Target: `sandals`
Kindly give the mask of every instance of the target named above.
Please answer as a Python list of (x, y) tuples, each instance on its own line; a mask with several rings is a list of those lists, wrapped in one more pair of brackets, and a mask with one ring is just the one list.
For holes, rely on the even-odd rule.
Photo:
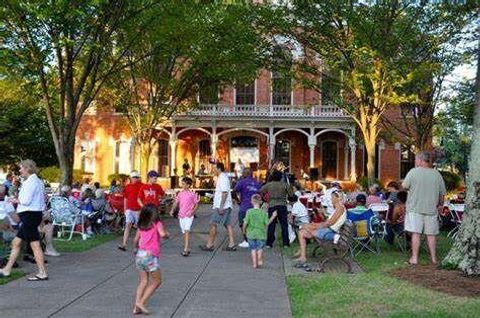
[(27, 278), (28, 281), (46, 281), (48, 280), (48, 276), (42, 277), (41, 277), (37, 275), (30, 277)]
[(124, 246), (119, 245), (118, 248), (120, 250), (126, 252), (127, 250), (128, 249)]
[(237, 251), (237, 247), (238, 246), (234, 245), (230, 247), (228, 246), (224, 249), (227, 251)]
[(214, 251), (214, 247), (212, 246), (213, 247), (209, 247), (205, 245), (200, 245), (199, 248), (203, 251), (207, 251), (212, 252)]
[(293, 267), (298, 268), (302, 268), (304, 269), (310, 267), (310, 265), (308, 263), (299, 261), (300, 262), (295, 263), (293, 266)]
[(186, 250), (182, 251), (181, 255), (185, 257), (188, 257), (190, 255), (190, 251), (184, 251)]

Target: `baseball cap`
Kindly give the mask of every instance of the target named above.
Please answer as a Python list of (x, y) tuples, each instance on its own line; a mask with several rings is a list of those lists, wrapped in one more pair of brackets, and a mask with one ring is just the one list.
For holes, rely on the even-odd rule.
[(342, 189), (340, 182), (335, 180), (336, 181), (332, 181), (331, 183), (331, 187), (336, 187), (340, 189)]
[(140, 175), (138, 171), (134, 170), (130, 173), (130, 177), (133, 178), (140, 178)]
[(356, 197), (356, 201), (362, 203), (366, 203), (366, 196), (363, 194), (358, 194)]
[(159, 174), (154, 170), (152, 170), (147, 173), (147, 177), (159, 177)]

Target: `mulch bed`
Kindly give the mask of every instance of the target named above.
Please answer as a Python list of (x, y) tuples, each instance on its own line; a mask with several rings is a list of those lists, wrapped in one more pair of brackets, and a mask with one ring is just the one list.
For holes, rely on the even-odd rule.
[(418, 265), (399, 269), (392, 271), (391, 274), (396, 277), (406, 280), (414, 284), (455, 296), (466, 297), (480, 297), (480, 277), (465, 277), (460, 271), (439, 269), (435, 266), (431, 265)]

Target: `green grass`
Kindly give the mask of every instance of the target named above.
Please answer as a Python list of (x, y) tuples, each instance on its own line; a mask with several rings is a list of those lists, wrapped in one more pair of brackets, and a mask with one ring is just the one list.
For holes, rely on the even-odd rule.
[(119, 234), (105, 234), (101, 235), (96, 235), (91, 238), (84, 240), (79, 236), (74, 236), (71, 241), (57, 240), (54, 241), (54, 245), (56, 250), (61, 253), (76, 252), (83, 252), (89, 250), (112, 240), (119, 238)]
[(19, 270), (13, 270), (10, 275), (11, 276), (7, 277), (0, 278), (0, 285), (2, 285), (6, 284), (11, 281), (15, 280), (24, 276), (24, 272)]
[[(288, 289), (294, 317), (436, 317), (480, 317), (480, 299), (450, 296), (445, 294), (424, 288), (396, 278), (387, 273), (393, 269), (403, 267), (408, 256), (399, 252), (396, 248), (381, 244), (381, 254), (377, 255), (366, 252), (359, 255), (356, 260), (365, 272), (357, 274), (335, 273), (328, 273), (311, 276), (299, 275), (292, 275), (287, 277)], [(448, 251), (451, 243), (443, 234), (439, 239), (438, 251), (440, 259), (444, 257)], [(422, 255), (420, 263), (428, 264), (428, 257), (425, 251), (421, 250)], [(292, 254), (295, 249), (289, 249), (284, 253)]]

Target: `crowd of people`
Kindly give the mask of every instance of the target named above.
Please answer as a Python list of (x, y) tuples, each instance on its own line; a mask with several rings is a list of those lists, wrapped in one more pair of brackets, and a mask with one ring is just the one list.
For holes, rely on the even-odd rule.
[[(263, 249), (273, 247), (276, 239), (276, 223), (281, 225), (281, 246), (288, 248), (291, 242), (291, 228), (296, 229), (299, 242), (298, 263), (307, 262), (306, 248), (308, 240), (314, 237), (336, 244), (340, 237), (340, 230), (347, 220), (347, 213), (363, 213), (376, 204), (387, 203), (392, 208), (387, 221), (385, 240), (392, 245), (396, 233), (407, 231), (411, 237), (411, 255), (407, 264), (417, 265), (421, 234), (426, 235), (432, 264), (436, 264), (436, 237), (439, 233), (438, 212), (444, 206), (445, 184), (437, 170), (432, 168), (429, 153), (421, 152), (416, 155), (416, 167), (409, 172), (403, 182), (389, 182), (384, 193), (378, 185), (373, 185), (365, 191), (359, 186), (351, 193), (345, 193), (340, 182), (334, 181), (321, 191), (320, 207), (307, 207), (302, 199), (305, 190), (297, 184), (292, 184), (285, 172), (285, 166), (280, 162), (274, 163), (264, 184), (254, 178), (250, 168), (242, 167), (238, 161), (235, 184), (222, 162), (216, 162), (214, 168), (216, 179), (207, 240), (199, 246), (200, 250), (209, 252), (214, 251), (219, 228), (225, 228), (228, 236), (226, 251), (234, 252), (238, 247), (250, 249), (253, 268), (261, 268), (264, 264)], [(159, 209), (165, 197), (165, 190), (157, 183), (158, 173), (152, 170), (147, 173), (146, 183), (142, 183), (140, 174), (136, 171), (131, 171), (129, 183), (121, 190), (125, 220), (124, 233), (118, 250), (127, 251), (132, 230), (136, 228), (133, 244), (140, 278), (133, 313), (148, 313), (147, 304), (148, 300), (161, 283), (160, 264), (160, 240), (170, 235), (161, 221)], [(36, 164), (29, 159), (20, 163), (20, 173), (23, 180), (21, 187), (13, 176), (9, 176), (5, 185), (0, 186), (0, 210), (6, 211), (8, 230), (16, 232), (8, 262), (0, 271), (0, 276), (9, 276), (24, 241), (30, 246), (39, 271), (27, 279), (32, 281), (48, 279), (39, 230), (43, 222), (45, 228), (50, 222), (45, 216), (46, 200), (44, 183), (36, 174)], [(85, 216), (83, 220), (87, 236), (94, 234), (94, 224), (89, 217), (95, 212), (114, 213), (103, 191), (98, 184), (85, 183), (62, 187), (59, 195), (67, 199), (72, 209)], [(182, 168), (185, 175), (181, 180), (181, 188), (175, 195), (174, 202), (168, 213), (177, 218), (184, 242), (181, 256), (188, 257), (192, 250), (191, 233), (200, 199), (193, 189), (193, 180), (188, 174), (190, 166), (186, 160)], [(238, 222), (243, 241), (236, 246), (233, 212), (235, 201), (239, 204)], [(46, 255), (58, 255), (51, 244), (53, 229), (49, 228)], [(112, 182), (109, 193), (119, 193), (117, 184)]]

